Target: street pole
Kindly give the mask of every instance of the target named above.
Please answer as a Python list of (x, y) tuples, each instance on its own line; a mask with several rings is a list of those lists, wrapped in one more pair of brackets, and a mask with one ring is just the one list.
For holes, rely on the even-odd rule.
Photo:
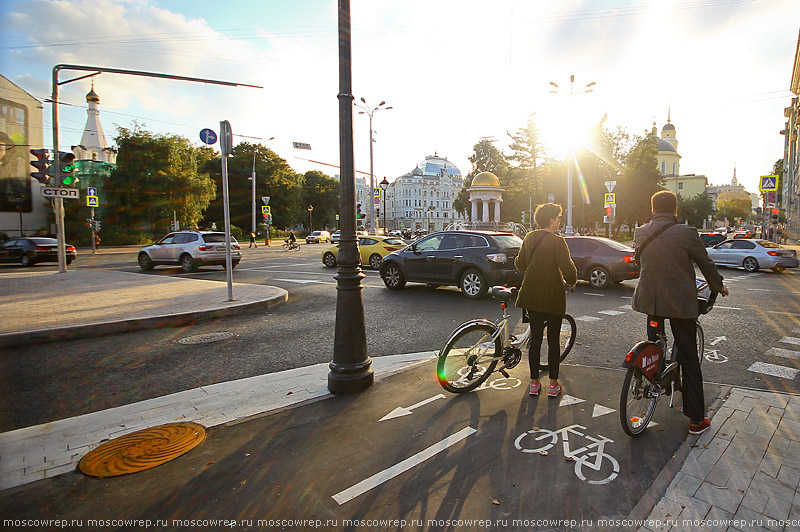
[(355, 209), (356, 204), (353, 147), (351, 40), (350, 0), (338, 0), (339, 71), (339, 86), (340, 164), (341, 173), (340, 188), (340, 208), (341, 232), (337, 265), (337, 296), (333, 358), (328, 376), (328, 389), (334, 394), (357, 393), (372, 385), (375, 379), (367, 349), (364, 308), (361, 281), (365, 276), (359, 265), (359, 253), (355, 232), (356, 228)]
[(251, 226), (251, 232), (255, 234), (256, 232), (256, 174), (255, 170), (256, 154), (256, 149), (254, 148), (253, 158), (253, 162), (251, 178), (252, 182), (252, 198), (251, 203), (252, 207)]
[(97, 251), (96, 246), (96, 236), (95, 221), (95, 208), (91, 206), (90, 217), (91, 236), (92, 252), (95, 255)]
[(228, 301), (234, 301), (232, 287), (232, 263), (231, 250), (230, 215), (228, 185), (228, 176), (227, 157), (231, 154), (232, 144), (231, 146), (232, 132), (229, 122), (226, 120), (220, 122), (220, 146), (222, 173), (222, 181), (224, 224), (226, 256), (226, 273)]
[(369, 224), (369, 234), (375, 234), (375, 226), (374, 219), (375, 215), (374, 204), (374, 179), (373, 156), (373, 141), (374, 143), (372, 120), (373, 115), (369, 114), (370, 143), (370, 188), (368, 198), (369, 196), (369, 215), (370, 219)]

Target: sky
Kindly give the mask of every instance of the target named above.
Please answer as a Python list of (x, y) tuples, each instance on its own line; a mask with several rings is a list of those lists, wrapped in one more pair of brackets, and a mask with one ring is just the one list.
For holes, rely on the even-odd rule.
[[(474, 144), (487, 137), (508, 154), (509, 134), (524, 126), (532, 113), (550, 155), (559, 158), (605, 115), (608, 128), (620, 127), (640, 135), (657, 124), (659, 134), (670, 113), (681, 156), (680, 172), (707, 175), (710, 184), (729, 184), (735, 168), (739, 182), (751, 192), (757, 191), (759, 176), (771, 173), (774, 162), (783, 157), (784, 108), (790, 106), (790, 85), (800, 28), (800, 1), (794, 0), (376, 0), (351, 0), (352, 34), (352, 87), (356, 103), (363, 97), (371, 110), (382, 101), (393, 108), (374, 112), (374, 175), (391, 181), (408, 172), (428, 155), (445, 156), (467, 175)], [(0, 0), (0, 72), (42, 102), (51, 95), (52, 66), (63, 63), (148, 71), (258, 85), (264, 88), (230, 87), (108, 74), (95, 77), (94, 88), (100, 97), (101, 122), (110, 143), (118, 126), (129, 127), (136, 121), (152, 132), (183, 135), (199, 146), (201, 128), (218, 130), (221, 119), (231, 122), (235, 142), (262, 142), (300, 172), (314, 169), (338, 175), (339, 154), (337, 1), (329, 0)], [(86, 119), (87, 79), (60, 86), (60, 126), (61, 149), (79, 143)], [(369, 118), (353, 110), (355, 170), (369, 173)], [(44, 146), (52, 147), (51, 104), (44, 103)], [(292, 142), (310, 143), (312, 150), (294, 149)], [(85, 74), (62, 71), (61, 81)], [(575, 75), (574, 96), (568, 96), (571, 75)], [(562, 90), (552, 94), (551, 80)], [(579, 91), (593, 81), (592, 92)]]

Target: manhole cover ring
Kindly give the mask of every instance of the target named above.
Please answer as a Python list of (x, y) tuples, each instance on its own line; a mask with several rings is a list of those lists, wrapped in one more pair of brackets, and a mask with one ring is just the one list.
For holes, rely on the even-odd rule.
[(191, 336), (180, 339), (178, 343), (185, 345), (191, 345), (211, 343), (225, 340), (234, 336), (234, 334), (230, 332), (218, 332), (214, 333), (210, 333)]
[(153, 427), (137, 431), (106, 442), (86, 454), (79, 463), (79, 470), (86, 475), (103, 478), (133, 473), (153, 468), (179, 457), (194, 448), (204, 440), (206, 433), (204, 426), (193, 423), (176, 423)]

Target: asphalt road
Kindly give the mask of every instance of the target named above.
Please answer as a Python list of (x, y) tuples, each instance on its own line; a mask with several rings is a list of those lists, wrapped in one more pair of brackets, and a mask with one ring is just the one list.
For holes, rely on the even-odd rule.
[[(285, 252), (277, 248), (244, 249), (244, 258), (234, 273), (235, 282), (274, 285), (289, 290), (289, 301), (266, 314), (231, 317), (188, 327), (148, 331), (20, 348), (0, 358), (0, 374), (5, 375), (4, 387), (15, 400), (0, 409), (0, 432), (99, 410), (209, 384), (248, 377), (332, 360), (336, 294), (335, 270), (324, 267), (319, 257), (327, 245), (303, 245), (300, 252)], [(793, 272), (748, 274), (744, 270), (724, 269), (722, 273), (732, 293), (728, 298), (720, 298), (713, 312), (700, 318), (706, 333), (706, 355), (703, 367), (706, 382), (798, 393), (797, 362), (794, 344), (800, 341), (800, 315), (798, 275)], [(454, 288), (409, 284), (403, 291), (386, 290), (377, 272), (365, 270), (363, 296), (368, 350), (371, 357), (439, 349), (455, 326), (473, 317), (499, 318), (500, 306), (492, 299), (470, 301)], [(645, 318), (628, 307), (636, 281), (627, 281), (598, 292), (582, 282), (575, 293), (568, 294), (568, 312), (578, 320), (577, 344), (566, 363), (618, 369), (627, 350), (645, 335)], [(76, 263), (79, 267), (112, 268), (148, 275), (188, 276), (225, 282), (225, 271), (217, 267), (207, 267), (186, 275), (177, 268), (160, 267), (151, 272), (140, 272), (135, 261), (135, 248), (125, 252), (92, 256)], [(208, 332), (228, 332), (233, 336), (220, 342), (185, 346), (177, 340)], [(766, 375), (765, 370), (782, 376)]]

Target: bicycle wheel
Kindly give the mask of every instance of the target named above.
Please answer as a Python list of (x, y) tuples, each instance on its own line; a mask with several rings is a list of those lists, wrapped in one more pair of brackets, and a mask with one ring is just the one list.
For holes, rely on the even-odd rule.
[[(576, 334), (576, 323), (574, 319), (570, 314), (565, 314), (562, 320), (559, 341), (559, 349), (560, 353), (559, 362), (563, 362), (571, 350), (574, 345)], [(546, 329), (545, 331), (542, 348), (539, 355), (540, 357), (539, 368), (541, 372), (549, 369), (548, 352)], [(530, 351), (530, 339), (528, 342), (528, 348)]]
[(697, 349), (699, 360), (699, 364), (700, 362), (701, 366), (704, 359), (704, 332), (700, 324), (698, 322), (697, 327), (696, 337), (697, 345)]
[(620, 400), (620, 418), (623, 430), (630, 436), (635, 436), (643, 432), (649, 423), (655, 410), (658, 398), (655, 394), (651, 394), (653, 385), (648, 381), (640, 369), (632, 366), (628, 368), (623, 384)]
[(475, 323), (466, 327), (452, 336), (439, 354), (437, 366), (437, 377), (440, 384), (445, 390), (454, 393), (462, 393), (470, 391), (481, 385), (489, 376), (496, 367), (498, 361), (493, 359), (501, 354), (502, 344), (500, 337), (492, 341), (492, 336), (496, 330), (496, 326), (486, 323)]

